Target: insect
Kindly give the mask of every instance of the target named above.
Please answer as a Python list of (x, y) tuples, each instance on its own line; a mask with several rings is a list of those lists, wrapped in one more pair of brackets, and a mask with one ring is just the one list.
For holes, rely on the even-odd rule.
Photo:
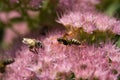
[(73, 45), (71, 44), (77, 45), (81, 45), (81, 42), (75, 39), (69, 39), (63, 38), (59, 38), (56, 40), (60, 43), (63, 43), (65, 45)]
[(11, 58), (10, 59), (0, 60), (0, 72), (2, 73), (6, 72), (5, 71), (6, 66), (14, 62), (15, 60)]
[(27, 45), (29, 46), (29, 50), (34, 53), (37, 53), (38, 55), (38, 50), (39, 48), (43, 48), (43, 43), (42, 45), (41, 41), (35, 39), (27, 38), (23, 38), (22, 42)]
[(13, 63), (15, 60), (12, 58), (8, 58), (10, 59), (6, 59), (2, 61), (4, 65), (7, 65)]

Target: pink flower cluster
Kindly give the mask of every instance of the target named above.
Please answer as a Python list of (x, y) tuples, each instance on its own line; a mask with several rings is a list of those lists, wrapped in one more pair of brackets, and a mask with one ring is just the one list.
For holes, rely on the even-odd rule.
[[(75, 75), (75, 80), (86, 80), (84, 79), (91, 80), (119, 80), (120, 78), (120, 49), (115, 46), (112, 42), (113, 41), (105, 42), (105, 44), (100, 44), (100, 46), (92, 45), (86, 45), (88, 44), (82, 45), (69, 45), (67, 46), (58, 42), (57, 39), (58, 38), (63, 36), (64, 32), (60, 29), (54, 30), (54, 28), (51, 32), (47, 33), (44, 37), (40, 35), (35, 34), (33, 34), (37, 36), (36, 39), (40, 40), (44, 46), (44, 48), (40, 48), (37, 54), (30, 52), (28, 46), (22, 45), (21, 48), (17, 49), (14, 51), (16, 55), (15, 58), (15, 62), (7, 66), (5, 75), (2, 80), (57, 80), (57, 74), (60, 72), (67, 72), (72, 71)], [(73, 28), (80, 28), (82, 27), (86, 32), (91, 33), (96, 30), (106, 31), (107, 30), (111, 30), (113, 33), (120, 34), (120, 22), (101, 13), (96, 12), (95, 9), (94, 4), (96, 4), (100, 1), (96, 0), (73, 0), (75, 1), (69, 0), (61, 0), (59, 5), (62, 9), (64, 5), (65, 6), (72, 10), (66, 13), (60, 18), (56, 21), (64, 25), (65, 27), (66, 28), (70, 26)], [(62, 78), (61, 80), (67, 80), (63, 78)], [(86, 47), (81, 47), (84, 46)]]
[(7, 71), (6, 76), (4, 79), (5, 80), (29, 80), (33, 79), (38, 80), (55, 80), (56, 78), (56, 74), (59, 72), (67, 72), (71, 71), (75, 73), (76, 79), (76, 80), (79, 78), (91, 80), (95, 78), (99, 79), (100, 80), (116, 80), (120, 73), (119, 74), (120, 70), (120, 58), (119, 60), (120, 54), (120, 49), (116, 48), (111, 42), (107, 42), (107, 43), (102, 45), (101, 47), (97, 47), (94, 45), (83, 47), (74, 45), (70, 46), (66, 46), (57, 42), (57, 39), (59, 36), (60, 38), (63, 33), (58, 30), (48, 34), (45, 38), (42, 39), (38, 38), (39, 39), (42, 41), (44, 45), (44, 49), (39, 49), (39, 54), (35, 54), (29, 51), (28, 47), (23, 45), (22, 47), (21, 45), (21, 50), (17, 49), (16, 54), (15, 62), (7, 67)]
[(86, 32), (91, 33), (96, 30), (104, 31), (109, 30), (113, 32), (113, 33), (120, 34), (120, 21), (115, 20), (117, 19), (111, 18), (101, 13), (93, 12), (88, 12), (90, 11), (86, 12), (82, 12), (76, 11), (71, 12), (73, 11), (69, 12), (68, 14), (64, 14), (61, 18), (58, 19), (60, 20), (56, 21), (62, 24), (66, 27), (72, 26), (74, 29), (74, 27), (78, 28), (82, 27), (85, 31)]
[(17, 18), (21, 17), (20, 13), (16, 11), (12, 10), (14, 11), (6, 12), (0, 11), (0, 21), (5, 22), (3, 23), (7, 23), (10, 19)]
[(76, 11), (74, 10), (81, 11), (86, 11), (84, 10), (88, 11), (92, 11), (95, 10), (95, 4), (97, 4), (101, 1), (99, 0), (59, 0), (59, 4), (58, 5), (62, 10), (66, 10), (67, 8), (67, 11), (70, 10)]

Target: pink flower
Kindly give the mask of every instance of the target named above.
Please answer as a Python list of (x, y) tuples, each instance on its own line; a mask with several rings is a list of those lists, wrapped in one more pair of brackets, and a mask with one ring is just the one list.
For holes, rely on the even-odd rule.
[(17, 18), (21, 17), (21, 14), (18, 12), (14, 10), (12, 11), (6, 12), (2, 12), (1, 10), (0, 15), (0, 21), (5, 22), (3, 23), (7, 23), (11, 20), (9, 19)]
[(59, 2), (58, 6), (60, 10), (66, 11), (66, 12), (70, 10), (71, 12), (71, 10), (74, 11), (95, 11), (95, 4), (97, 4), (101, 1), (99, 0), (59, 0)]
[(10, 19), (17, 18), (21, 17), (20, 13), (16, 11), (10, 11), (8, 14), (8, 18)]
[(29, 32), (28, 25), (26, 22), (21, 22), (13, 24), (13, 29), (18, 33), (24, 35), (28, 33)]
[(30, 4), (31, 7), (36, 8), (40, 8), (41, 6), (41, 4), (43, 0), (31, 0), (29, 4)]
[(11, 44), (16, 37), (17, 37), (16, 33), (11, 30), (10, 28), (6, 28), (5, 31), (3, 39), (4, 42), (8, 44)]
[(63, 24), (66, 28), (70, 26), (72, 26), (74, 28), (78, 28), (82, 27), (85, 31), (86, 32), (90, 33), (96, 30), (105, 31), (109, 30), (117, 34), (120, 34), (120, 29), (119, 31), (120, 27), (120, 22), (116, 20), (113, 18), (111, 18), (103, 14), (94, 12), (84, 12), (75, 11), (71, 12), (67, 13), (69, 14), (65, 14), (60, 18), (59, 18), (57, 22)]
[(0, 21), (1, 21), (5, 23), (9, 22), (8, 21), (8, 16), (7, 18), (8, 14), (5, 12), (0, 12)]
[[(75, 73), (76, 78), (90, 79), (97, 78), (101, 80), (115, 80), (119, 74), (120, 70), (120, 58), (120, 49), (116, 48), (111, 42), (107, 42), (104, 44), (102, 44), (102, 47), (97, 47), (94, 45), (86, 45), (86, 47), (76, 46), (77, 45), (66, 46), (57, 42), (57, 38), (62, 37), (60, 36), (64, 33), (58, 30), (48, 34), (45, 38), (41, 39), (44, 45), (44, 49), (39, 49), (39, 54), (37, 54), (30, 52), (27, 46), (21, 46), (21, 50), (17, 49), (19, 50), (15, 52), (16, 54), (15, 63), (9, 65), (9, 68), (11, 68), (11, 70), (7, 71), (7, 78), (6, 76), (5, 80), (20, 80), (36, 78), (36, 77), (40, 79), (41, 80), (53, 80), (55, 79), (58, 72), (67, 72), (71, 71)], [(37, 38), (40, 39), (41, 35)]]
[[(72, 71), (75, 75), (75, 79), (85, 79), (92, 80), (96, 79), (101, 80), (115, 80), (119, 78), (117, 77), (120, 77), (120, 49), (115, 46), (112, 42), (113, 41), (107, 41), (103, 44), (97, 45), (96, 44), (90, 45), (86, 44), (82, 45), (65, 45), (57, 41), (57, 38), (62, 37), (65, 32), (60, 29), (53, 29), (53, 30), (46, 34), (46, 36), (41, 36), (40, 34), (36, 34), (37, 32), (30, 35), (36, 39), (41, 41), (44, 48), (39, 48), (38, 53), (38, 54), (34, 53), (29, 50), (29, 46), (17, 44), (14, 46), (19, 46), (21, 47), (16, 47), (13, 51), (15, 55), (15, 62), (7, 66), (6, 69), (5, 76), (2, 76), (4, 80), (32, 80), (30, 79), (37, 80), (54, 80), (58, 77), (62, 78), (64, 80), (66, 80), (66, 76), (62, 76), (65, 78), (58, 74), (60, 73), (67, 74)], [(120, 34), (120, 29), (119, 27), (120, 23), (113, 18), (111, 18), (103, 14), (95, 12), (95, 8), (94, 4), (96, 4), (100, 1), (96, 0), (76, 0), (72, 1), (68, 0), (62, 1), (64, 0), (60, 0), (58, 6), (60, 6), (61, 10), (64, 6), (68, 7), (71, 11), (63, 15), (61, 15), (63, 16), (56, 21), (60, 23), (66, 27), (64, 28), (74, 28), (76, 29), (83, 28), (85, 32), (93, 34), (91, 33), (96, 30), (105, 31), (109, 30), (113, 32), (113, 33)], [(24, 34), (24, 32), (27, 32), (27, 24), (23, 22), (24, 23), (17, 23), (13, 25), (14, 30), (20, 33)], [(32, 2), (30, 3), (32, 7), (37, 7), (38, 9), (40, 1), (42, 0), (38, 0), (36, 1), (32, 0)], [(10, 30), (11, 34), (13, 35), (13, 34)], [(81, 47), (84, 46), (86, 47)]]

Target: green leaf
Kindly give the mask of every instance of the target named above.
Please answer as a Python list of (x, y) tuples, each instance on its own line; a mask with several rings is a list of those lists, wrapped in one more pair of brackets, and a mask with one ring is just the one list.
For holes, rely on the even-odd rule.
[(43, 1), (43, 4), (41, 8), (39, 17), (40, 21), (41, 24), (44, 25), (51, 25), (55, 23), (55, 18), (57, 17), (56, 13), (56, 9), (58, 1), (56, 0), (47, 0)]
[(116, 43), (117, 47), (119, 47), (120, 49), (120, 36), (118, 40)]
[(101, 0), (99, 4), (96, 5), (96, 7), (98, 10), (103, 12), (110, 16), (114, 17), (119, 18), (120, 14), (119, 12), (120, 10), (120, 0)]

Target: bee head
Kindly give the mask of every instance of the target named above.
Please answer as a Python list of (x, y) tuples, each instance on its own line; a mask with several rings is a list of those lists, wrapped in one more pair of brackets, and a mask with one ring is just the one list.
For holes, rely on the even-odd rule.
[(36, 44), (37, 47), (43, 48), (43, 44), (39, 41), (37, 41)]
[(62, 38), (58, 38), (57, 41), (64, 44), (64, 45), (68, 45), (68, 43), (67, 39)]

